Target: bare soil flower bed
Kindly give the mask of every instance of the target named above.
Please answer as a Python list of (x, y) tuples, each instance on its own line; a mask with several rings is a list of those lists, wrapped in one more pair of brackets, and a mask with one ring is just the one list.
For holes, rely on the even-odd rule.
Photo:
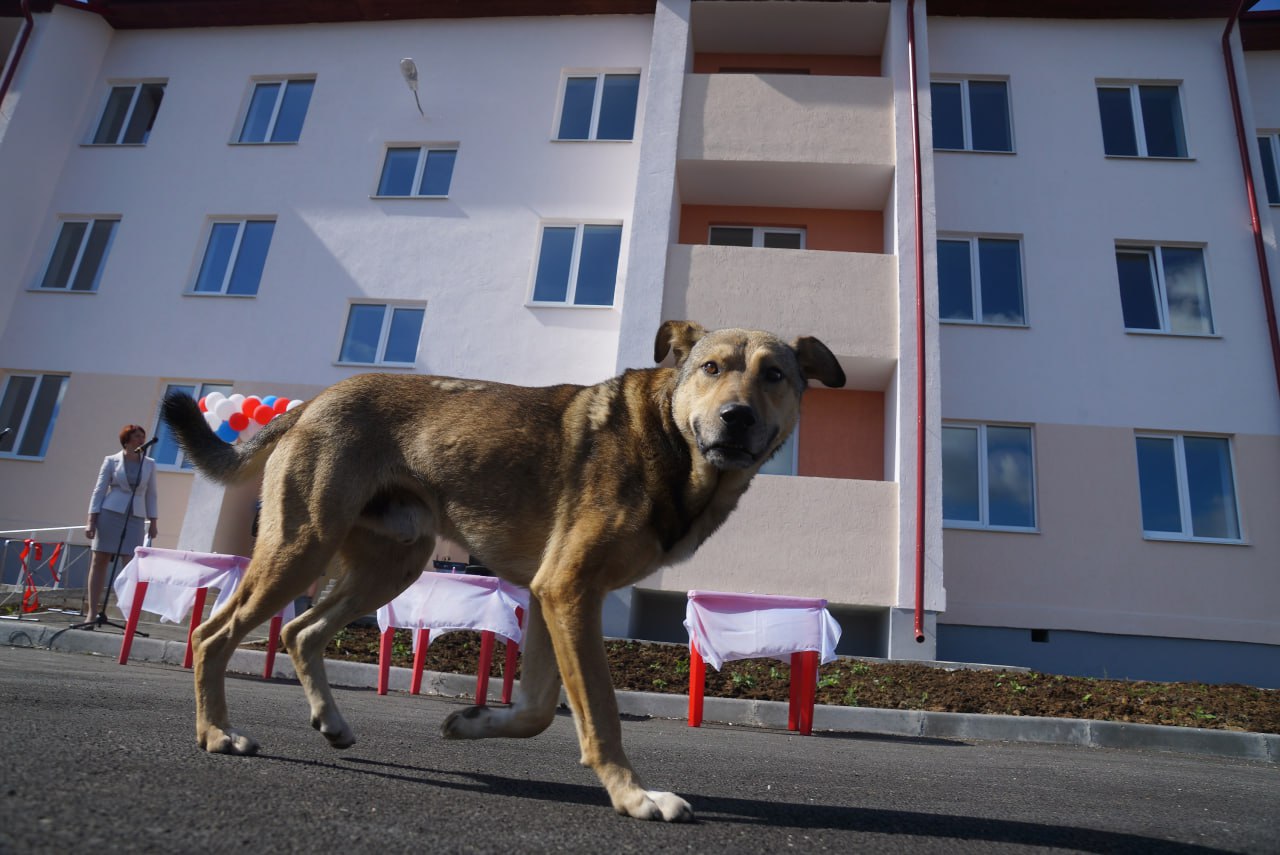
[[(817, 702), (823, 704), (912, 710), (1074, 718), (1270, 733), (1280, 732), (1280, 691), (1233, 684), (1169, 683), (1082, 678), (1012, 670), (950, 670), (924, 665), (841, 658), (820, 668)], [(622, 690), (685, 694), (688, 690), (689, 656), (686, 646), (617, 640), (606, 642), (614, 686)], [(787, 701), (789, 688), (789, 666), (782, 661), (765, 659), (728, 662), (720, 673), (707, 668), (706, 696), (746, 699)], [(472, 632), (452, 632), (431, 640), (426, 667), (438, 672), (475, 674), (479, 654), (479, 634)], [(353, 625), (339, 632), (326, 652), (327, 658), (377, 663), (380, 636), (376, 627)], [(410, 631), (397, 630), (393, 650), (393, 665), (412, 667)], [(496, 647), (491, 676), (500, 677), (505, 663), (501, 642)]]

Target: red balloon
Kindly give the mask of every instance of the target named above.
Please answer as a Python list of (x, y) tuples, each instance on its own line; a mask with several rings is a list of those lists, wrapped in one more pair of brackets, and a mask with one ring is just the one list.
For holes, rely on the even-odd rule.
[(205, 396), (198, 401), (198, 405), (201, 412), (207, 412), (208, 410), (206, 402), (207, 396)]
[(250, 396), (245, 398), (240, 411), (248, 417), (252, 417), (257, 408), (262, 404), (261, 400), (255, 396)]
[(242, 412), (238, 412), (232, 414), (228, 420), (228, 423), (232, 429), (238, 432), (242, 431), (249, 425), (249, 418)]
[(285, 412), (290, 401), (289, 399), (280, 396), (276, 401), (273, 407), (274, 413), (278, 415)]
[(253, 414), (253, 420), (264, 426), (275, 416), (275, 410), (264, 404), (256, 408)]

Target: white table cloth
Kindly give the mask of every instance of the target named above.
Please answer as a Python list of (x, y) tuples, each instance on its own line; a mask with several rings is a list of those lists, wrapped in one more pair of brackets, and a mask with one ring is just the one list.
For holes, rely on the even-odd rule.
[[(193, 606), (198, 588), (216, 588), (219, 592), (214, 604), (213, 613), (222, 608), (238, 586), (250, 559), (238, 555), (216, 554), (146, 547), (138, 547), (133, 558), (119, 574), (114, 585), (118, 606), (125, 615), (129, 615), (138, 582), (145, 581), (148, 585), (142, 607), (144, 611), (159, 615), (162, 622), (180, 623), (186, 620)], [(294, 617), (294, 607), (290, 602), (280, 614), (286, 623)]]
[(841, 634), (840, 626), (826, 609), (827, 600), (780, 596), (702, 591), (689, 591), (685, 623), (690, 639), (704, 659), (718, 671), (726, 661), (753, 658), (778, 658), (788, 662), (791, 653), (806, 651), (819, 652), (822, 665), (835, 659), (835, 649)]
[(435, 635), (458, 630), (490, 631), (519, 645), (522, 640), (522, 629), (514, 614), (517, 607), (528, 609), (529, 591), (497, 578), (430, 572), (424, 572), (409, 588), (376, 612), (379, 629), (384, 632), (389, 628), (428, 629)]

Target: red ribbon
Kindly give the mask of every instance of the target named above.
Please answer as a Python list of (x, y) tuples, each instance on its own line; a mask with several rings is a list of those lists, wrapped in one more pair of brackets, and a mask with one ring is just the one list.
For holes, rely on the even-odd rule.
[(33, 575), (27, 565), (27, 558), (34, 553), (34, 557), (37, 562), (41, 560), (43, 549), (39, 542), (28, 539), (24, 541), (24, 547), (19, 557), (21, 568), (26, 577), (26, 581), (22, 601), (22, 613), (29, 613), (39, 610), (40, 606), (37, 589)]

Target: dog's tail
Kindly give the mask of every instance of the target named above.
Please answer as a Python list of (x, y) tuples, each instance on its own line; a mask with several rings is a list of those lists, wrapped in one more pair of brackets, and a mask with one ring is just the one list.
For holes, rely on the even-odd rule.
[(237, 447), (225, 442), (213, 432), (195, 400), (182, 392), (175, 392), (165, 398), (162, 405), (162, 416), (173, 432), (183, 452), (199, 471), (215, 482), (229, 484), (246, 480), (261, 471), (269, 454), (276, 444), (298, 419), (306, 405), (299, 406), (275, 417), (254, 436)]

